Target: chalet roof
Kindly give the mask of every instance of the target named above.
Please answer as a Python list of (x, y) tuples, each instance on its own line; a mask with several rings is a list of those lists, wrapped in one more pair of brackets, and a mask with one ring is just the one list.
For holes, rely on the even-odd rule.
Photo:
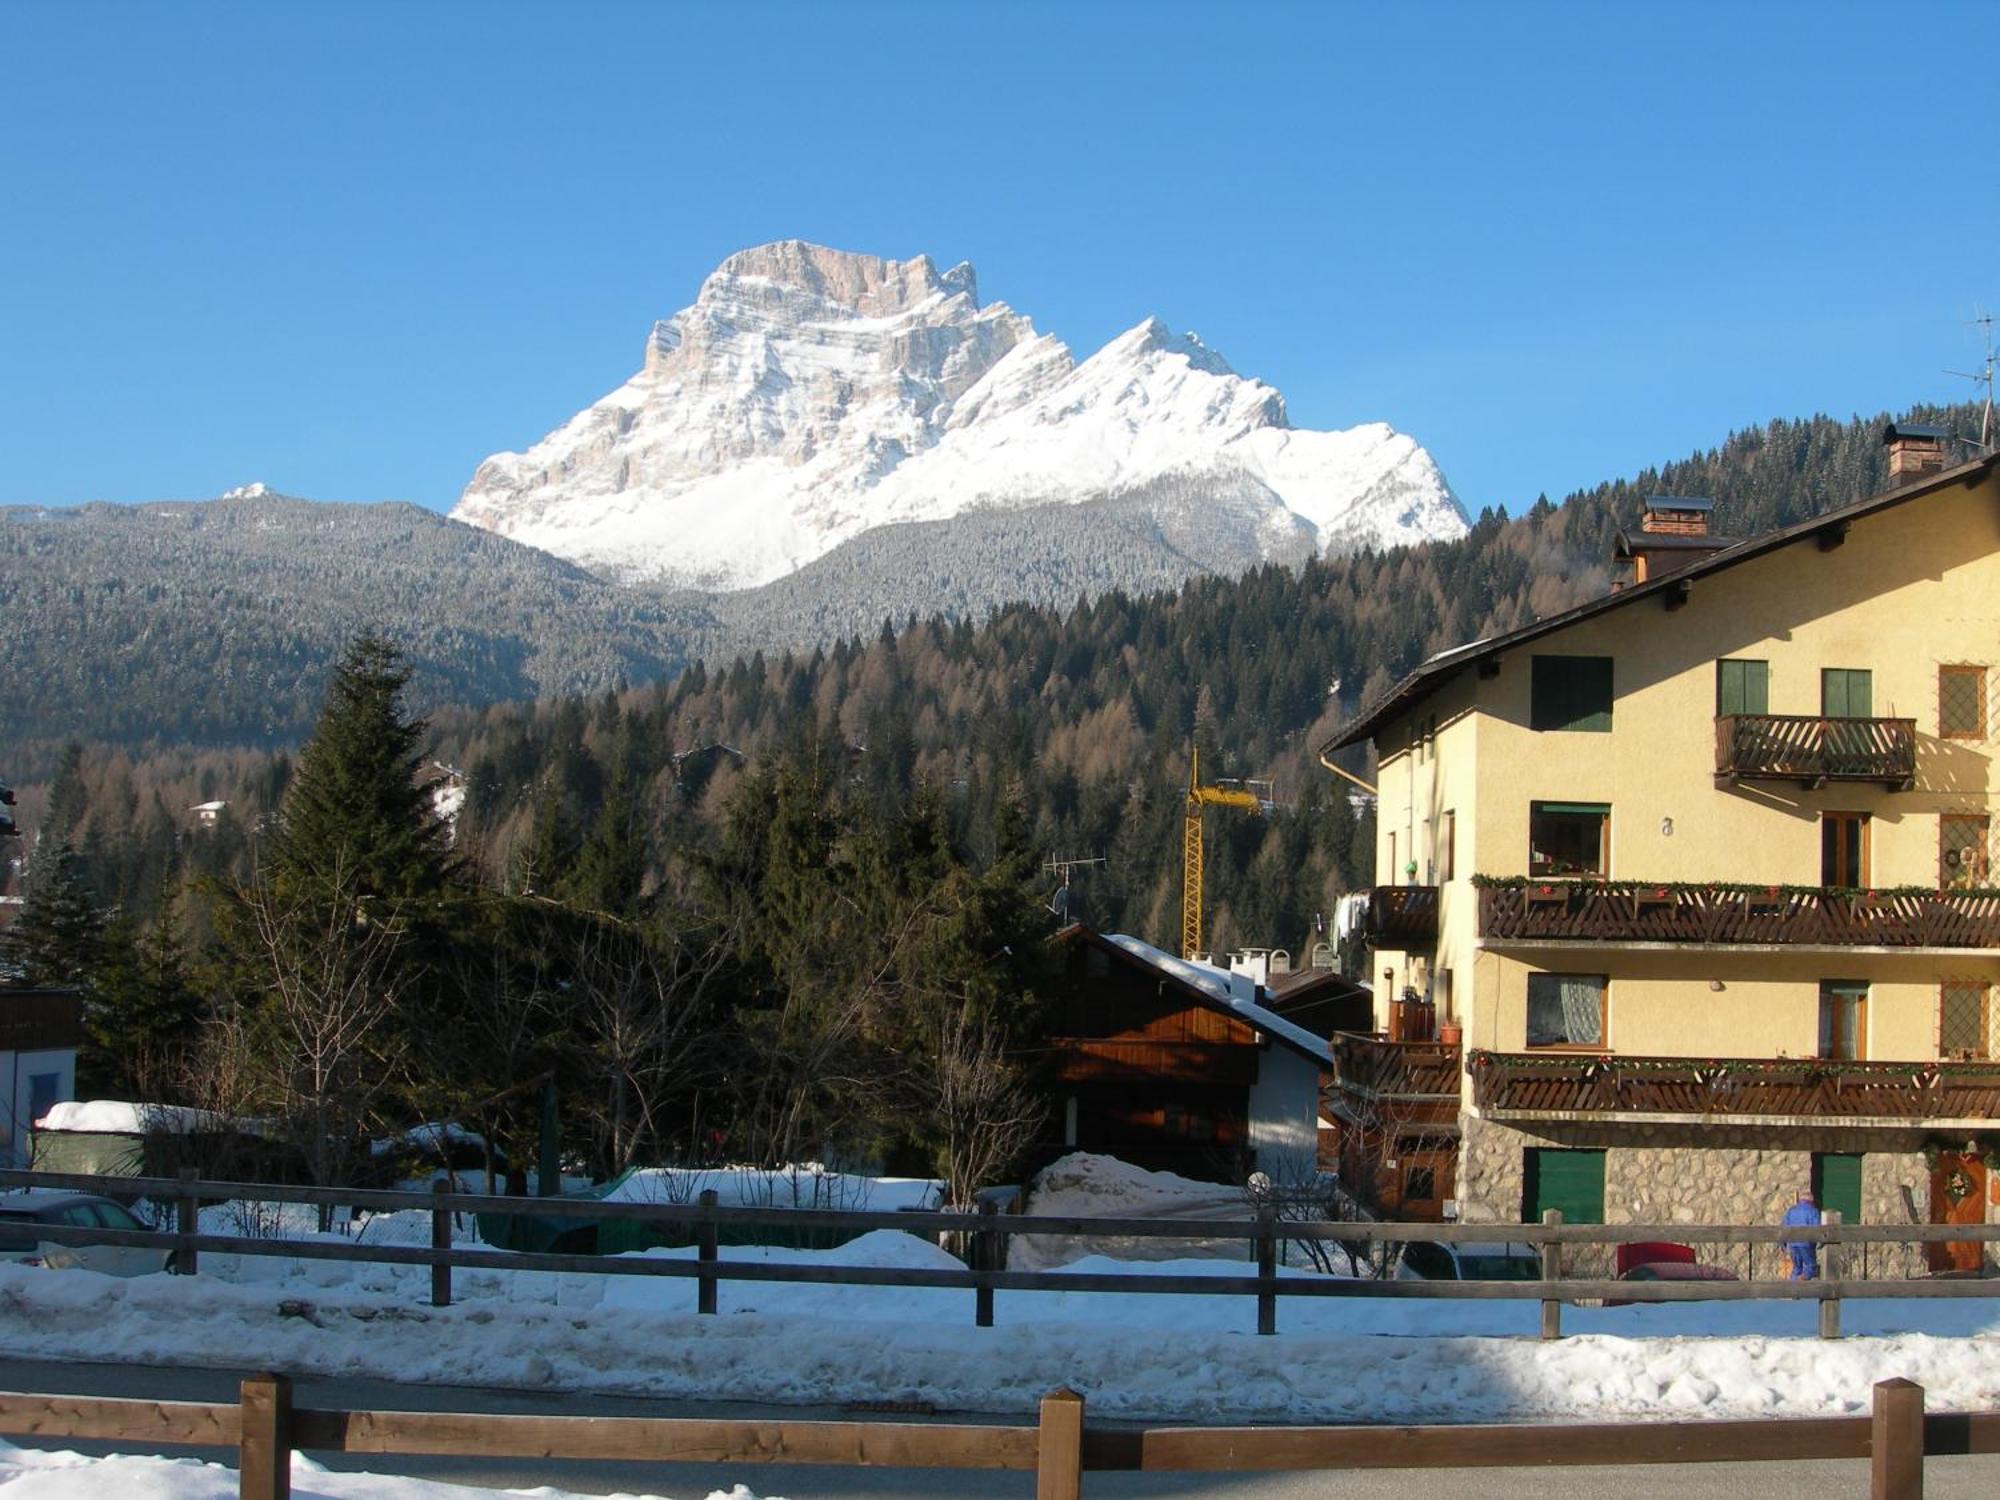
[(1182, 959), (1135, 938), (1121, 934), (1100, 934), (1077, 923), (1055, 934), (1056, 943), (1081, 939), (1115, 955), (1120, 954), (1158, 972), (1166, 982), (1203, 1007), (1232, 1016), (1270, 1035), (1319, 1066), (1332, 1067), (1329, 1043), (1256, 1001), (1257, 986), (1245, 975), (1236, 975), (1207, 964)]
[(1917, 500), (1953, 486), (1976, 484), (2000, 465), (2000, 453), (1954, 467), (1795, 524), (1732, 545), (1686, 567), (1586, 603), (1512, 631), (1440, 653), (1404, 677), (1379, 704), (1350, 723), (1320, 749), (1323, 755), (1372, 738), (1384, 727), (1440, 690), (1459, 670), (1572, 625), (1672, 591), (1684, 590), (1693, 582), (1803, 540), (1844, 533), (1855, 520)]

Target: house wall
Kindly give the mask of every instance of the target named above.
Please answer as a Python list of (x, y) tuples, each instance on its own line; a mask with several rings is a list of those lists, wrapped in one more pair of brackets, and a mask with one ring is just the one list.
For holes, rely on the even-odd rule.
[(31, 1080), (39, 1074), (57, 1074), (56, 1102), (71, 1101), (75, 1096), (75, 1050), (67, 1048), (0, 1052), (0, 1157), (15, 1165), (26, 1166), (30, 1143), (32, 1088)]
[(1305, 1181), (1316, 1171), (1318, 1148), (1318, 1122), (1322, 1071), (1320, 1066), (1285, 1046), (1267, 1042), (1261, 1053), (1257, 1078), (1249, 1090), (1250, 1140), (1256, 1168), (1280, 1185)]
[[(1434, 995), (1438, 969), (1453, 969), (1453, 1014), (1439, 1013), (1440, 1024), (1463, 1018), (1465, 1001), (1456, 998), (1468, 981), (1472, 950), (1464, 935), (1476, 931), (1476, 892), (1471, 884), (1473, 837), (1478, 815), (1480, 718), (1472, 711), (1476, 696), (1473, 682), (1459, 679), (1438, 693), (1418, 712), (1394, 727), (1396, 735), (1378, 748), (1377, 884), (1437, 885), (1440, 891), (1440, 942), (1435, 954), (1378, 949), (1368, 978), (1374, 986), (1375, 1030), (1388, 1030), (1390, 1006), (1405, 987)], [(1440, 878), (1446, 863), (1443, 833), (1449, 813), (1455, 830), (1451, 881)]]

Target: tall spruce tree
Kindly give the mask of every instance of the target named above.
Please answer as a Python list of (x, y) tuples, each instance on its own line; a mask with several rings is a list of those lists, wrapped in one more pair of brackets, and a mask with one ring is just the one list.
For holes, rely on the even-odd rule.
[(436, 815), (430, 796), (415, 780), (426, 723), (404, 715), (401, 694), (411, 674), (398, 647), (384, 638), (363, 634), (348, 647), (334, 673), (314, 734), (303, 750), (281, 807), (270, 871), (282, 885), (320, 885), (341, 875), (364, 897), (407, 899), (436, 893), (448, 874), (445, 827)]
[(88, 986), (102, 959), (102, 939), (108, 916), (96, 903), (81, 876), (79, 855), (66, 841), (45, 852), (38, 850), (30, 866), (26, 897), (18, 917), (0, 940), (0, 957), (10, 969), (29, 983), (59, 986)]

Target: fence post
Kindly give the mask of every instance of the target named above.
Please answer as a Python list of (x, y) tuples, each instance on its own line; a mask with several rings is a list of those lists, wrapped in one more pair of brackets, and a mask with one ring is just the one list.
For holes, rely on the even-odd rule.
[[(1823, 1339), (1837, 1339), (1841, 1337), (1841, 1304), (1837, 1291), (1823, 1290), (1819, 1305), (1819, 1336)], [(1839, 1276), (1835, 1261), (1840, 1248), (1836, 1241), (1826, 1241), (1820, 1245), (1819, 1269), (1821, 1280), (1838, 1283)], [(1838, 1227), (1842, 1221), (1841, 1213), (1835, 1210), (1823, 1213), (1821, 1223)]]
[(1081, 1488), (1084, 1397), (1066, 1386), (1045, 1395), (1039, 1409), (1037, 1485), (1036, 1500), (1080, 1500)]
[(1258, 1288), (1257, 1293), (1257, 1330), (1260, 1335), (1274, 1335), (1276, 1331), (1276, 1221), (1274, 1207), (1267, 1203), (1257, 1208), (1256, 1252)]
[(698, 1198), (704, 1213), (697, 1226), (698, 1261), (702, 1269), (697, 1285), (697, 1313), (714, 1315), (717, 1310), (717, 1283), (714, 1270), (718, 1257), (717, 1225), (707, 1211), (715, 1209), (719, 1202), (719, 1195), (716, 1189), (703, 1189)]
[[(434, 1251), (449, 1252), (452, 1244), (450, 1211), (448, 1205), (450, 1186), (449, 1179), (437, 1178), (432, 1183), (431, 1246)], [(452, 1275), (448, 1260), (433, 1260), (431, 1271), (431, 1302), (434, 1307), (449, 1307), (452, 1296)]]
[(1921, 1500), (1923, 1489), (1924, 1428), (1924, 1388), (1908, 1379), (1894, 1378), (1876, 1383), (1873, 1389), (1871, 1460), (1871, 1500)]
[[(978, 1279), (975, 1288), (975, 1325), (981, 1328), (991, 1328), (994, 1322), (994, 1292), (989, 1273), (995, 1270), (995, 1234), (984, 1225), (971, 1236), (971, 1257), (973, 1268)], [(983, 1220), (991, 1219), (997, 1213), (997, 1205), (990, 1199), (978, 1203), (978, 1215)]]
[[(1561, 1337), (1561, 1302), (1557, 1298), (1545, 1297), (1541, 1302), (1541, 1318), (1540, 1337), (1544, 1340), (1555, 1340)], [(1545, 1240), (1541, 1248), (1541, 1273), (1544, 1283), (1552, 1283), (1561, 1279), (1561, 1245), (1552, 1239)], [(1543, 1212), (1542, 1223), (1549, 1227), (1559, 1227), (1563, 1221), (1561, 1210), (1549, 1209)]]
[(241, 1500), (289, 1500), (291, 1456), (291, 1384), (285, 1376), (263, 1372), (244, 1379), (240, 1388), (240, 1417), (239, 1464)]
[(176, 1201), (176, 1229), (181, 1241), (175, 1252), (176, 1269), (181, 1274), (190, 1275), (198, 1274), (198, 1252), (192, 1240), (198, 1232), (198, 1199), (193, 1190), (198, 1174), (194, 1166), (183, 1166), (178, 1173), (181, 1189)]

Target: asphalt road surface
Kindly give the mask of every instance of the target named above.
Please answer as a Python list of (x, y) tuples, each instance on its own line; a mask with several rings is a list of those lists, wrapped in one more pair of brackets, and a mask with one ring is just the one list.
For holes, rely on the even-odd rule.
[[(1868, 1495), (1869, 1467), (1859, 1460), (1596, 1468), (1492, 1469), (1241, 1474), (1086, 1473), (1086, 1500), (1137, 1500), (1141, 1497), (1212, 1497), (1216, 1500), (1389, 1500), (1704, 1500), (1844, 1500)], [(1032, 1474), (765, 1464), (638, 1463), (313, 1454), (329, 1467), (390, 1472), (494, 1489), (552, 1486), (583, 1493), (641, 1492), (694, 1500), (739, 1482), (761, 1496), (794, 1500), (1029, 1500), (1035, 1488)], [(303, 1378), (294, 1383), (300, 1406), (661, 1417), (922, 1420), (917, 1418), (735, 1403), (707, 1403), (438, 1386), (411, 1386), (373, 1380)], [(0, 1390), (165, 1400), (234, 1401), (242, 1372), (0, 1359)], [(2000, 1455), (1927, 1460), (1926, 1500), (1990, 1500), (2000, 1493)], [(75, 1443), (62, 1446), (96, 1454), (135, 1446)], [(233, 1456), (219, 1450), (171, 1450), (214, 1459)], [(952, 1413), (951, 1421), (1009, 1420)]]

